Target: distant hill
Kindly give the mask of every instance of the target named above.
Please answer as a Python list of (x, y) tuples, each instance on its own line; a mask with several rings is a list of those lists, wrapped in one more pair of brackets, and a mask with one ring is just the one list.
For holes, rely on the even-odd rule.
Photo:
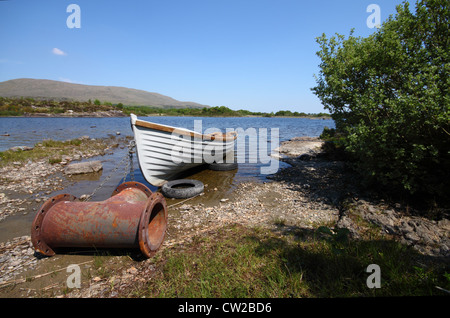
[(0, 96), (5, 97), (31, 97), (37, 99), (49, 99), (59, 101), (68, 100), (85, 101), (98, 99), (102, 102), (110, 102), (114, 104), (120, 103), (131, 106), (149, 106), (166, 107), (189, 108), (202, 108), (207, 106), (192, 102), (187, 102), (179, 101), (167, 96), (147, 91), (115, 86), (99, 86), (76, 84), (51, 80), (37, 79), (24, 79), (17, 79), (0, 82)]

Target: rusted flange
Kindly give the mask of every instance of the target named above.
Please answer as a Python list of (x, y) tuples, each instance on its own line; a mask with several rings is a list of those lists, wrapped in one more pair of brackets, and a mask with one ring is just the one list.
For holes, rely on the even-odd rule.
[(32, 224), (31, 235), (31, 239), (34, 246), (37, 251), (42, 254), (48, 256), (53, 256), (55, 253), (52, 248), (49, 247), (46, 243), (41, 237), (42, 223), (46, 214), (53, 206), (62, 201), (67, 201), (71, 202), (76, 200), (75, 196), (68, 194), (59, 194), (47, 200), (41, 207), (39, 211), (38, 211)]
[(139, 239), (139, 246), (142, 253), (147, 257), (152, 257), (161, 245), (164, 239), (167, 226), (167, 219), (168, 217), (166, 201), (164, 197), (161, 193), (153, 193), (148, 199), (140, 220), (139, 225), (138, 237)]
[(119, 185), (113, 192), (111, 196), (117, 195), (118, 194), (124, 190), (127, 189), (132, 188), (136, 188), (141, 190), (142, 191), (149, 197), (151, 196), (152, 192), (148, 187), (141, 183), (132, 181), (128, 181), (130, 182), (125, 182)]

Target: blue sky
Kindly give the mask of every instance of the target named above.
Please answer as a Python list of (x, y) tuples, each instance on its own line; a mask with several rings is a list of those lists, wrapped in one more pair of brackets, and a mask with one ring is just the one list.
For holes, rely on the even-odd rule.
[[(346, 35), (355, 27), (355, 36), (367, 36), (375, 31), (367, 26), (366, 20), (372, 13), (365, 11), (370, 4), (378, 4), (384, 22), (402, 0), (314, 0), (166, 0), (162, 1), (46, 0), (9, 0), (0, 2), (0, 81), (18, 78), (33, 78), (58, 80), (91, 85), (122, 86), (160, 93), (184, 101), (192, 101), (212, 106), (224, 105), (234, 109), (268, 112), (282, 110), (315, 113), (324, 111), (320, 102), (310, 90), (315, 84), (313, 74), (318, 74), (320, 61), (315, 53), (319, 48), (314, 39), (324, 33), (330, 36), (337, 32)], [(66, 21), (72, 12), (65, 12), (70, 3), (80, 6), (80, 28), (68, 28)]]

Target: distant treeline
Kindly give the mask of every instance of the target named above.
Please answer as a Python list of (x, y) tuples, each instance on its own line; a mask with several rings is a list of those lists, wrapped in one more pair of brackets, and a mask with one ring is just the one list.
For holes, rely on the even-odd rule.
[(282, 116), (289, 117), (298, 117), (331, 118), (329, 114), (325, 113), (311, 114), (300, 112), (292, 112), (288, 110), (283, 110), (276, 112), (267, 113), (263, 112), (253, 112), (246, 110), (233, 110), (225, 106), (219, 106), (200, 108), (175, 108), (169, 107), (165, 108), (146, 106), (124, 106), (120, 108), (125, 114), (133, 113), (140, 116), (155, 115), (180, 116), (217, 117), (242, 117), (249, 116), (272, 117)]
[(167, 116), (171, 116), (228, 117), (239, 117), (250, 116), (273, 117), (281, 116), (290, 117), (302, 117), (321, 118), (325, 117), (330, 118), (330, 115), (326, 113), (310, 114), (302, 112), (294, 112), (287, 110), (282, 110), (275, 112), (268, 113), (262, 112), (253, 112), (246, 110), (233, 110), (225, 106), (220, 106), (200, 108), (182, 108), (166, 106), (167, 107), (141, 106), (126, 106), (121, 103), (115, 104), (106, 101), (102, 102), (98, 99), (86, 101), (65, 101), (43, 100), (28, 98), (10, 98), (0, 97), (0, 116), (23, 116), (29, 114), (36, 114), (43, 113), (56, 115), (71, 112), (79, 113), (120, 110), (126, 115), (133, 113), (139, 116), (160, 115)]

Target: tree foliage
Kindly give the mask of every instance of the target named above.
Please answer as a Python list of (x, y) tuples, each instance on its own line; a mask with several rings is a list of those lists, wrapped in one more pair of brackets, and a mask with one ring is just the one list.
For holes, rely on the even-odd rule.
[(449, 94), (450, 74), (449, 54), (450, 50), (450, 2), (445, 0), (423, 0), (416, 3), (414, 13), (407, 2), (398, 6), (396, 15), (390, 18), (373, 34), (367, 38), (353, 37), (353, 30), (348, 37), (337, 34), (329, 39), (324, 35), (316, 39), (321, 49), (317, 54), (321, 60), (319, 76), (315, 76), (317, 85), (312, 90), (321, 100), (325, 109), (329, 110), (336, 124), (337, 130), (344, 135), (344, 148), (354, 158), (360, 171), (371, 181), (383, 186), (406, 190), (410, 193), (426, 193), (436, 195), (448, 195), (450, 163), (450, 98)]
[(36, 99), (30, 98), (16, 98), (0, 97), (0, 116), (20, 116), (44, 113), (55, 114), (61, 114), (69, 111), (81, 113), (91, 112), (118, 110), (110, 103), (106, 102), (102, 104), (93, 103), (88, 101), (81, 101), (65, 100), (61, 101)]

